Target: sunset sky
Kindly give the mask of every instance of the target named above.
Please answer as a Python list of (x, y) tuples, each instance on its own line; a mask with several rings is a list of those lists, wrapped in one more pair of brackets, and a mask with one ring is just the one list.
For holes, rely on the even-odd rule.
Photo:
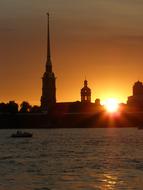
[(92, 90), (92, 101), (99, 97), (102, 101), (108, 98), (113, 97), (118, 99), (122, 102), (126, 102), (128, 96), (132, 95), (132, 87), (135, 81), (139, 80), (143, 81), (143, 0), (63, 0), (1, 0), (0, 3), (0, 102), (7, 102), (14, 99), (18, 104), (24, 100), (28, 101), (32, 104), (40, 104), (42, 82), (41, 78), (45, 69), (46, 57), (46, 12), (50, 13), (51, 50), (52, 56), (53, 69), (57, 78), (56, 84), (57, 90), (57, 101), (75, 101), (80, 100), (80, 89), (82, 88), (85, 75)]

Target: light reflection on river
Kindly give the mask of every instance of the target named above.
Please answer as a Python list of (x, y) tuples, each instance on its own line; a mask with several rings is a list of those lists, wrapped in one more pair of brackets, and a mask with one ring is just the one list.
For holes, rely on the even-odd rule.
[(28, 131), (33, 132), (34, 136), (28, 139), (16, 139), (8, 137), (14, 132), (14, 130), (0, 130), (0, 190), (142, 190), (143, 188), (143, 131), (135, 129), (113, 129), (58, 129), (36, 130), (30, 130)]

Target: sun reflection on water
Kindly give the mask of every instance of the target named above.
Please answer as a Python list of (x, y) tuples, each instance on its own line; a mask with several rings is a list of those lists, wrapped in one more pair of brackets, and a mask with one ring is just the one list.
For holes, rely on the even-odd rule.
[(103, 178), (101, 186), (101, 190), (115, 190), (115, 185), (116, 185), (118, 180), (117, 176), (114, 176), (110, 174), (103, 174)]

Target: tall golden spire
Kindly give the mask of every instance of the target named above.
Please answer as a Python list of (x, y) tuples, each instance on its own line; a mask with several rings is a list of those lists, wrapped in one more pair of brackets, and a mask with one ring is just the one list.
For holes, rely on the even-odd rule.
[(49, 13), (45, 14), (47, 15), (47, 53), (46, 57), (47, 55), (46, 66), (46, 70), (43, 75), (42, 80), (42, 89), (41, 104), (41, 108), (42, 110), (47, 112), (49, 110), (55, 105), (56, 101), (56, 80), (54, 72), (52, 70), (51, 54), (50, 49), (50, 36), (49, 19)]
[(51, 57), (50, 42), (50, 32), (49, 21), (50, 23), (49, 18), (49, 13), (47, 13), (47, 54), (46, 69), (47, 72), (52, 72), (52, 66)]
[(49, 22), (49, 13), (47, 13), (47, 61), (49, 57), (50, 58), (51, 55), (50, 50), (50, 35)]

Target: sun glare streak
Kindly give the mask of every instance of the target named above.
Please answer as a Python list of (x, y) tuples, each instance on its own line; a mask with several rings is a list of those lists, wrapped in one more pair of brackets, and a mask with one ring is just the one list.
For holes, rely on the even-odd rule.
[(107, 111), (108, 112), (113, 113), (118, 111), (119, 105), (119, 101), (117, 99), (113, 98), (108, 98), (110, 99), (105, 100), (103, 103), (104, 106)]

